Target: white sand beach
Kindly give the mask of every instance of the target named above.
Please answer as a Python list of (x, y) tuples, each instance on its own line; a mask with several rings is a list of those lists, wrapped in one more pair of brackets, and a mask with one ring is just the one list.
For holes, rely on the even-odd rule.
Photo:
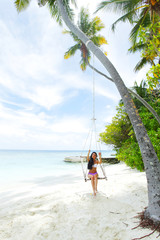
[[(60, 181), (54, 182), (52, 178), (38, 179), (31, 183), (26, 182), (16, 185), (0, 186), (0, 240), (89, 240), (130, 240), (137, 237), (140, 237), (151, 232), (151, 230), (138, 228), (134, 230), (131, 229), (138, 225), (137, 213), (142, 211), (147, 204), (147, 191), (145, 174), (129, 168), (123, 163), (115, 165), (111, 165), (105, 168), (108, 177), (108, 181), (100, 180), (98, 184), (98, 193), (96, 197), (93, 196), (90, 182), (85, 183), (82, 176), (78, 175), (71, 181), (68, 175)], [(158, 232), (145, 239), (156, 239)]]

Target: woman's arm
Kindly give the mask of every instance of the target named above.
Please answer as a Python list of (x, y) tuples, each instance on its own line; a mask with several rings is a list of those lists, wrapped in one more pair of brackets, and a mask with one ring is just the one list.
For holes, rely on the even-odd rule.
[(89, 149), (87, 156), (87, 160), (89, 163), (89, 157), (90, 151)]

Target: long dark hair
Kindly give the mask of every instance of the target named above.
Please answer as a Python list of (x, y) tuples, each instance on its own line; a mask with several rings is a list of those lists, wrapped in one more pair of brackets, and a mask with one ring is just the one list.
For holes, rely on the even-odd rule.
[(90, 156), (90, 159), (88, 163), (88, 169), (92, 169), (93, 163), (94, 165), (94, 159), (93, 161), (92, 154), (95, 153), (97, 158), (97, 153), (96, 152), (92, 152)]

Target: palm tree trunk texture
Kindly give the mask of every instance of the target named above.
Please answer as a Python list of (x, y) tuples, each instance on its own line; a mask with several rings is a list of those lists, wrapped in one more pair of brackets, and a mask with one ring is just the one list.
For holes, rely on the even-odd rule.
[(84, 33), (74, 25), (70, 19), (69, 19), (63, 4), (62, 0), (57, 0), (57, 4), (60, 11), (63, 19), (65, 23), (68, 27), (88, 48), (99, 60), (104, 66), (111, 76), (122, 98), (124, 105), (129, 116), (131, 122), (133, 126), (136, 136), (141, 152), (144, 163), (147, 180), (148, 186), (148, 198), (149, 202), (145, 213), (147, 217), (151, 219), (155, 222), (160, 220), (160, 163), (158, 159), (152, 144), (149, 138), (146, 130), (142, 122), (134, 103), (126, 87), (119, 74), (113, 65), (98, 47), (94, 45), (92, 41), (90, 41)]
[[(130, 89), (127, 88), (129, 92), (133, 95), (147, 108), (153, 115), (157, 120), (160, 125), (160, 118), (156, 111), (140, 96), (136, 93)], [(87, 61), (89, 67), (95, 71), (109, 80), (113, 82), (114, 82), (112, 78), (109, 77), (94, 67)]]

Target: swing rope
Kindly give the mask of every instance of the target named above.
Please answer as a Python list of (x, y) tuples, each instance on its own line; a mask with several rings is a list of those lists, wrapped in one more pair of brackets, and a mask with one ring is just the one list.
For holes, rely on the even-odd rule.
[[(85, 147), (91, 132), (92, 135), (93, 128), (92, 130), (92, 125), (88, 133), (84, 146), (83, 145), (83, 150), (82, 151), (80, 156), (81, 160), (81, 164), (84, 178), (85, 181), (87, 181), (87, 168), (85, 172), (84, 168), (83, 159), (82, 152), (84, 152)], [(91, 145), (91, 140), (90, 143)]]
[[(83, 149), (81, 153), (81, 157), (80, 155), (81, 160), (81, 164), (84, 178), (85, 182), (91, 179), (87, 178), (87, 168), (85, 172), (83, 161), (82, 153), (84, 150), (89, 137), (90, 135), (90, 140), (89, 149), (91, 149), (91, 147), (93, 136), (93, 132), (95, 136), (96, 149), (98, 149), (97, 146), (97, 134), (96, 125), (95, 120), (96, 122), (95, 113), (95, 74), (93, 69), (92, 73), (93, 81), (92, 98), (92, 111), (93, 109), (92, 116), (92, 120), (91, 118), (92, 122), (91, 127), (88, 133)], [(102, 164), (99, 164), (102, 172), (104, 176), (105, 177), (98, 177), (98, 179), (104, 179), (108, 180), (107, 179), (104, 168), (103, 168)], [(100, 144), (98, 141), (99, 149), (101, 153), (101, 151)], [(93, 67), (94, 65), (94, 53), (93, 55)]]

